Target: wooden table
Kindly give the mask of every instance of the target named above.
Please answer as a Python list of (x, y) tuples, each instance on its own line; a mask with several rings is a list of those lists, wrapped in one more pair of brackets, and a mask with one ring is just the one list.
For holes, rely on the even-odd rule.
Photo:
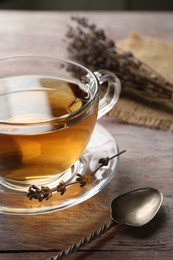
[[(163, 205), (157, 216), (148, 224), (141, 228), (134, 228), (123, 226), (116, 226), (98, 240), (76, 253), (70, 256), (69, 259), (114, 259), (119, 260), (148, 259), (173, 259), (173, 134), (169, 132), (130, 125), (106, 117), (100, 121), (114, 137), (121, 149), (128, 149), (121, 157), (118, 173), (108, 185), (98, 194), (92, 198), (74, 207), (47, 215), (27, 216), (20, 216), (0, 215), (0, 260), (38, 259), (42, 260), (57, 254), (59, 250), (64, 249), (74, 242), (76, 242), (94, 230), (98, 229), (110, 220), (110, 211), (109, 206), (112, 199), (119, 194), (137, 188), (151, 186), (158, 188), (164, 195)], [(63, 40), (66, 29), (66, 24), (70, 24), (70, 16), (76, 13), (56, 12), (15, 12), (0, 11), (0, 56), (31, 53), (66, 56), (66, 50)], [(136, 31), (143, 34), (160, 37), (164, 39), (173, 40), (173, 13), (102, 13), (93, 12), (84, 14), (106, 30), (108, 36), (116, 40), (127, 36), (130, 31)]]

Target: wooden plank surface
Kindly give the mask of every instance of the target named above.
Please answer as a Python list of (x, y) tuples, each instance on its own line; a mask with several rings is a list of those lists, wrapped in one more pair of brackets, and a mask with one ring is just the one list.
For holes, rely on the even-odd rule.
[(1, 37), (0, 46), (0, 55), (3, 56), (8, 55), (32, 53), (41, 54), (51, 54), (65, 57), (66, 53), (65, 44), (63, 40), (65, 37), (65, 33), (67, 30), (67, 24), (71, 24), (70, 17), (73, 15), (77, 15), (89, 17), (91, 22), (95, 22), (97, 25), (105, 30), (108, 36), (115, 40), (125, 37), (132, 31), (136, 31), (145, 35), (149, 35), (169, 40), (173, 40), (173, 13), (142, 13), (138, 12), (134, 13), (109, 12), (90, 12), (92, 13), (86, 12), (85, 13), (79, 12), (43, 12), (1, 11), (0, 14), (0, 33)]
[[(91, 199), (76, 206), (62, 211), (45, 215), (33, 216), (18, 216), (0, 215), (0, 260), (9, 259), (19, 260), (22, 259), (46, 259), (50, 256), (56, 255), (58, 250), (65, 249), (71, 244), (79, 240), (94, 230), (98, 229), (104, 224), (108, 223), (110, 219), (110, 204), (112, 199), (119, 194), (132, 189), (149, 186), (152, 186), (160, 189), (164, 196), (164, 203), (158, 215), (148, 224), (141, 228), (134, 228), (123, 226), (115, 226), (106, 234), (96, 241), (79, 252), (72, 255), (68, 259), (135, 259), (166, 259), (171, 260), (173, 256), (173, 155), (173, 134), (169, 132), (128, 125), (106, 117), (99, 121), (114, 137), (121, 149), (128, 149), (121, 157), (118, 173), (108, 185), (105, 189)], [(0, 56), (18, 54), (31, 53), (35, 53), (66, 56), (66, 52), (63, 39), (67, 24), (72, 13), (10, 12), (0, 11)], [(166, 14), (160, 13), (156, 14), (148, 13), (144, 14), (136, 13), (84, 13), (89, 17), (107, 31), (108, 35), (114, 39), (125, 37), (129, 31), (134, 30), (144, 34), (156, 36), (173, 41), (173, 13)]]
[[(88, 255), (88, 252), (88, 251), (77, 252), (72, 255), (71, 255), (66, 259), (73, 260), (90, 259), (94, 260), (111, 259), (118, 260), (127, 259), (131, 260), (138, 259), (142, 260), (151, 259), (172, 259), (172, 253), (169, 251), (152, 251), (152, 250), (148, 252), (146, 256), (146, 251), (138, 251), (130, 252), (130, 256), (128, 251), (90, 251)], [(23, 253), (16, 253), (16, 258), (14, 258), (14, 254), (6, 253), (2, 254), (0, 259), (3, 260), (12, 260), (16, 259), (21, 260), (27, 259), (28, 260), (44, 260), (49, 258), (54, 255), (55, 257), (57, 254), (57, 252), (51, 253), (53, 252), (43, 252), (45, 253), (39, 252), (32, 253), (30, 252), (25, 252)]]

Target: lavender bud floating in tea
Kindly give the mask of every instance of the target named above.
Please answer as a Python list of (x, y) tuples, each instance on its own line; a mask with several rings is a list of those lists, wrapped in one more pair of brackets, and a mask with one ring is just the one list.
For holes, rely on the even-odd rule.
[(123, 51), (117, 48), (113, 40), (112, 39), (108, 39), (105, 33), (102, 29), (98, 29), (95, 24), (90, 24), (87, 18), (83, 17), (71, 17), (75, 24), (74, 26), (69, 26), (66, 36), (68, 40), (68, 44), (67, 48), (70, 58), (82, 64), (88, 68), (93, 71), (100, 69), (106, 69), (111, 71), (115, 73), (119, 78), (122, 84), (122, 93), (133, 93), (146, 99), (154, 101), (158, 101), (173, 102), (173, 85), (151, 68), (142, 62), (134, 56), (131, 52)]
[[(35, 185), (31, 185), (28, 190), (27, 196), (30, 200), (35, 199), (42, 203), (43, 200), (47, 200), (52, 197), (53, 192), (59, 192), (62, 196), (66, 191), (67, 186), (70, 186), (75, 184), (79, 184), (81, 188), (87, 184), (88, 180), (89, 179), (85, 176), (78, 173), (77, 172), (76, 177), (77, 177), (75, 181), (70, 183), (67, 183), (63, 181), (59, 181), (61, 182), (54, 188), (50, 189), (49, 187), (45, 186), (41, 186), (41, 188), (40, 188)], [(99, 165), (94, 172), (92, 172), (90, 176), (92, 176), (99, 170), (104, 166), (108, 166), (110, 160), (111, 160), (125, 152), (127, 151), (125, 150), (124, 150), (120, 152), (111, 157), (108, 157), (99, 159), (98, 163)]]

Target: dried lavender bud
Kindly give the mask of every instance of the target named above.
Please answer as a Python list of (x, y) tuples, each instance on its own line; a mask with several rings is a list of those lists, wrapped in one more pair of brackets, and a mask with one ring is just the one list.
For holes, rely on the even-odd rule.
[(82, 187), (86, 185), (88, 180), (89, 179), (84, 176), (80, 174), (76, 174), (77, 177), (76, 180), (80, 185), (80, 187)]
[(32, 185), (31, 185), (28, 190), (27, 196), (30, 200), (35, 199), (36, 199), (41, 202), (45, 199), (48, 200), (52, 195), (51, 189), (49, 187), (45, 186), (41, 186), (41, 188), (36, 187), (38, 186)]
[(110, 158), (109, 160), (109, 157), (105, 157), (107, 158), (103, 158), (99, 159), (98, 163), (102, 166), (107, 166), (109, 162)]
[(38, 194), (40, 190), (37, 186), (33, 185), (31, 185), (28, 190), (27, 196), (30, 200), (35, 199), (37, 199), (37, 194)]
[(52, 198), (52, 193), (50, 188), (46, 186), (41, 186), (42, 194), (42, 200), (44, 199), (48, 200), (51, 196)]
[(57, 186), (56, 190), (57, 190), (58, 193), (59, 191), (62, 196), (65, 192), (66, 190), (66, 183), (63, 181), (61, 181)]

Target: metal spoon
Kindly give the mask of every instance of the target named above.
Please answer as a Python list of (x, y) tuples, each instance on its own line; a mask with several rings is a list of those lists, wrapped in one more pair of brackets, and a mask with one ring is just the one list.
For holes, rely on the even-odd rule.
[(142, 226), (146, 224), (155, 216), (159, 209), (161, 205), (163, 200), (163, 194), (156, 189), (152, 188), (142, 188), (140, 189), (134, 190), (123, 194), (117, 197), (112, 201), (111, 206), (112, 214), (112, 218), (109, 224), (103, 226), (99, 231), (91, 233), (88, 238), (83, 238), (79, 243), (71, 245), (67, 250), (62, 250), (57, 256), (49, 258), (49, 260), (59, 260), (68, 255), (79, 250), (80, 248), (85, 246), (108, 231), (112, 227), (116, 224), (123, 224), (131, 226)]

